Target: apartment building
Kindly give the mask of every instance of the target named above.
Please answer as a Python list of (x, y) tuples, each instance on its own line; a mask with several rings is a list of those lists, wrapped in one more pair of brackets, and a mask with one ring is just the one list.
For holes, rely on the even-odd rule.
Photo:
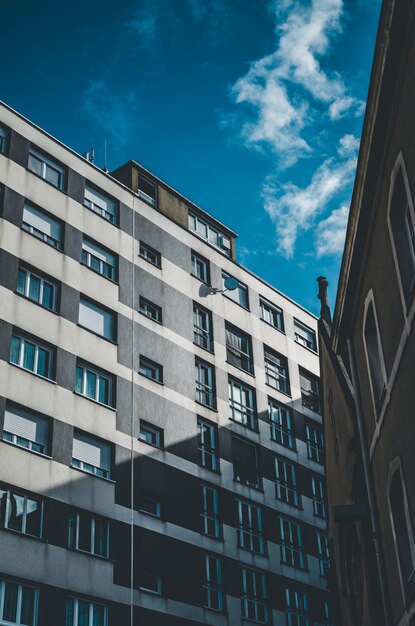
[(108, 175), (3, 104), (0, 114), (0, 624), (35, 626), (153, 626), (240, 625), (247, 621), (278, 626), (333, 625), (329, 607), (324, 460), (316, 318), (236, 262), (235, 233), (132, 160)]

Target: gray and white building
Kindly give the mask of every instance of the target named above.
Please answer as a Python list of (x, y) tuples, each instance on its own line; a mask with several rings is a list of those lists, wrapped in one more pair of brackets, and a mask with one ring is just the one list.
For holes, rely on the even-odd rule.
[[(316, 317), (236, 262), (236, 234), (133, 160), (108, 175), (5, 105), (0, 107), (0, 624), (35, 626), (155, 626), (238, 625), (248, 621), (284, 626), (330, 626), (323, 438), (319, 394)], [(237, 289), (223, 291), (225, 278), (237, 278)]]

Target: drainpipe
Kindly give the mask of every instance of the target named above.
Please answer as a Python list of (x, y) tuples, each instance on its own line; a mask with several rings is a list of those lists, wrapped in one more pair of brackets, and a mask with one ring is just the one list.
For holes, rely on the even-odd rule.
[(351, 379), (354, 391), (355, 399), (355, 408), (359, 439), (363, 465), (365, 482), (368, 499), (371, 527), (371, 536), (375, 551), (377, 568), (379, 580), (385, 623), (386, 626), (391, 626), (389, 601), (383, 556), (380, 539), (380, 534), (373, 480), (371, 470), (371, 464), (365, 429), (361, 399), (357, 373), (353, 343), (348, 336), (347, 343), (350, 366)]

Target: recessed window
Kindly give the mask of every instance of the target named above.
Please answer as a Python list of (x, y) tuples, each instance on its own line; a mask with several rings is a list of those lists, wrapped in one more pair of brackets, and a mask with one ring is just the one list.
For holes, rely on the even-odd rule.
[(114, 391), (113, 393), (114, 380), (111, 374), (104, 374), (92, 368), (91, 366), (78, 362), (76, 368), (76, 379), (75, 392), (99, 403), (104, 405), (114, 407)]
[(141, 296), (139, 298), (139, 312), (143, 315), (161, 324), (162, 322), (162, 308), (159, 306)]
[(366, 352), (366, 359), (369, 372), (369, 376), (376, 413), (377, 415), (381, 408), (386, 388), (386, 375), (381, 344), (379, 331), (372, 300), (367, 307), (364, 328), (364, 341)]
[(295, 441), (293, 429), (293, 419), (291, 410), (275, 401), (274, 399), (269, 398), (268, 403), (269, 416), (270, 420), (271, 438), (274, 441), (290, 449), (295, 449)]
[(163, 370), (162, 366), (141, 355), (140, 354), (139, 361), (139, 374), (159, 383), (163, 383)]
[(48, 454), (49, 442), (49, 420), (29, 410), (12, 405), (7, 405), (4, 416), (3, 440), (8, 441), (16, 445), (41, 454)]
[(63, 190), (65, 185), (65, 169), (60, 164), (31, 147), (29, 154), (28, 169), (59, 189)]
[(415, 554), (412, 528), (405, 489), (403, 482), (403, 477), (399, 466), (395, 471), (392, 478), (389, 489), (389, 505), (393, 529), (393, 533), (400, 572), (405, 594), (408, 598), (413, 591), (413, 584), (411, 585), (415, 569)]
[(37, 622), (38, 602), (38, 589), (6, 580), (0, 580), (0, 623), (7, 625), (15, 625), (36, 626)]
[(320, 531), (316, 530), (316, 536), (317, 552), (319, 560), (319, 564), (320, 576), (327, 579), (330, 567), (330, 557), (329, 544), (327, 536), (325, 532)]
[(117, 258), (118, 257), (101, 246), (84, 237), (82, 244), (82, 263), (88, 267), (93, 271), (111, 280), (116, 281), (117, 279)]
[(118, 218), (117, 203), (111, 197), (87, 183), (86, 182), (85, 188), (84, 205), (91, 210), (113, 224), (117, 224)]
[(334, 626), (334, 624), (333, 620), (331, 616), (331, 612), (329, 603), (326, 599), (323, 603), (323, 611), (325, 620), (324, 622), (324, 626)]
[(105, 558), (109, 558), (109, 523), (104, 519), (90, 515), (89, 513), (79, 512), (69, 516), (68, 523), (68, 546), (70, 549), (77, 550)]
[(306, 569), (306, 559), (303, 550), (302, 535), (300, 525), (290, 520), (284, 518), (280, 518), (280, 540), (281, 562), (292, 567), (300, 569)]
[(323, 480), (320, 478), (315, 476), (311, 476), (312, 499), (313, 503), (313, 509), (314, 515), (323, 519), (326, 519), (326, 514), (325, 493)]
[(228, 382), (229, 404), (230, 413), (228, 418), (253, 430), (257, 430), (257, 419), (255, 403), (254, 389), (238, 380), (231, 377), (229, 377)]
[(188, 220), (189, 229), (194, 232), (203, 239), (207, 241), (214, 246), (220, 249), (225, 255), (230, 256), (231, 248), (231, 239), (225, 235), (213, 226), (207, 221), (201, 217), (189, 211), (189, 222)]
[(8, 138), (8, 133), (6, 129), (4, 127), (0, 126), (0, 154), (5, 154), (7, 150)]
[(237, 328), (227, 323), (225, 324), (227, 361), (234, 366), (251, 374), (254, 374), (254, 368), (252, 352), (252, 341), (250, 336)]
[(221, 560), (214, 556), (205, 554), (207, 555), (203, 555), (203, 569), (204, 573), (203, 590), (203, 606), (218, 611), (223, 611), (222, 569), (221, 571)]
[(198, 450), (198, 464), (207, 469), (214, 471), (218, 471), (217, 429), (217, 425), (210, 422), (199, 417), (198, 416), (197, 424), (198, 434), (197, 438)]
[(285, 602), (286, 608), (287, 624), (293, 625), (310, 626), (310, 621), (308, 615), (308, 607), (307, 596), (305, 592), (295, 590), (290, 588), (285, 588)]
[(279, 391), (288, 395), (290, 394), (290, 386), (288, 364), (287, 358), (280, 354), (265, 346), (264, 347), (265, 374), (266, 384), (278, 390)]
[(299, 370), (302, 401), (303, 406), (307, 407), (317, 413), (321, 413), (320, 385), (318, 377), (300, 367)]
[(146, 571), (140, 571), (138, 574), (138, 587), (140, 590), (158, 595), (162, 595), (162, 580), (160, 576), (152, 572)]
[(198, 279), (204, 283), (210, 286), (210, 265), (208, 260), (193, 251), (191, 253), (191, 274)]
[(201, 532), (212, 537), (216, 538), (220, 537), (220, 527), (218, 505), (218, 493), (215, 488), (205, 485), (201, 485)]
[(232, 452), (234, 476), (234, 480), (244, 485), (258, 489), (260, 488), (260, 481), (257, 446), (241, 439), (233, 436), (232, 441)]
[(298, 507), (300, 503), (297, 487), (296, 466), (276, 456), (275, 461), (275, 486), (276, 498), (281, 501), (292, 506)]
[(22, 228), (24, 230), (51, 246), (57, 249), (62, 249), (63, 234), (62, 224), (57, 220), (40, 210), (26, 203), (25, 203), (23, 211)]
[(214, 374), (214, 367), (210, 364), (195, 357), (195, 371), (196, 399), (197, 402), (215, 410), (216, 406), (216, 398)]
[(307, 451), (308, 458), (320, 464), (324, 465), (324, 460), (325, 456), (324, 449), (324, 439), (322, 430), (308, 422), (306, 425)]
[(79, 312), (79, 325), (113, 342), (116, 340), (116, 315), (112, 312), (91, 301), (83, 296), (80, 297)]
[(35, 537), (41, 538), (42, 532), (43, 502), (39, 499), (28, 496), (10, 489), (5, 490), (0, 487), (0, 527), (18, 532)]
[(194, 332), (194, 343), (200, 347), (211, 352), (213, 351), (213, 330), (212, 317), (211, 313), (196, 303), (193, 303), (193, 310)]
[(149, 204), (154, 207), (157, 205), (157, 186), (145, 177), (139, 174), (138, 177), (138, 186), (137, 193), (139, 197)]
[(48, 379), (52, 379), (54, 371), (55, 352), (54, 349), (47, 347), (38, 342), (13, 333), (11, 340), (10, 362), (26, 370)]
[(283, 311), (278, 307), (270, 303), (264, 299), (260, 297), (260, 315), (261, 319), (275, 328), (283, 332), (284, 328)]
[(43, 306), (41, 307), (57, 312), (58, 296), (58, 285), (43, 276), (21, 266), (18, 272), (18, 277), (17, 281), (16, 292)]
[(313, 330), (295, 318), (294, 320), (295, 341), (300, 344), (309, 349), (315, 352), (317, 352), (316, 336), (314, 330)]
[(151, 264), (158, 268), (161, 268), (161, 254), (157, 251), (146, 244), (140, 241), (139, 252), (139, 256)]
[(161, 517), (161, 503), (158, 499), (142, 494), (138, 496), (137, 506), (138, 510), (143, 513), (159, 518)]
[(101, 477), (110, 478), (111, 470), (111, 445), (92, 436), (75, 431), (73, 441), (72, 465), (85, 471)]
[(75, 598), (68, 598), (66, 602), (66, 611), (65, 626), (108, 626), (108, 608), (104, 605), (98, 604)]
[[(249, 310), (248, 287), (239, 281), (238, 282), (238, 287), (233, 290), (227, 290), (225, 296), (235, 302), (244, 308)], [(226, 289), (225, 282), (226, 278), (230, 278), (231, 276), (222, 270), (222, 290)]]
[(140, 419), (140, 425), (139, 440), (146, 443), (159, 448), (163, 448), (163, 429), (150, 424)]
[(237, 530), (238, 545), (243, 548), (260, 554), (264, 554), (264, 544), (262, 522), (262, 513), (260, 508), (242, 500), (237, 500), (238, 527)]
[(242, 570), (242, 584), (241, 607), (242, 616), (247, 619), (262, 623), (268, 623), (267, 588), (265, 575), (258, 571), (243, 567)]

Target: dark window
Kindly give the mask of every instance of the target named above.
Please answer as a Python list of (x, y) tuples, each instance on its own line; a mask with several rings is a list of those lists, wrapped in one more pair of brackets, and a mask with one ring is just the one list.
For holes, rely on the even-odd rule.
[(317, 550), (319, 561), (320, 576), (327, 578), (330, 567), (330, 557), (329, 544), (328, 539), (326, 533), (320, 531), (316, 531), (316, 536)]
[(312, 498), (313, 502), (313, 511), (315, 516), (325, 519), (326, 518), (326, 514), (325, 493), (323, 481), (322, 479), (311, 475)]
[(227, 360), (230, 364), (251, 374), (254, 372), (254, 367), (252, 353), (252, 341), (250, 336), (242, 331), (227, 323), (225, 325), (226, 338)]
[(208, 285), (210, 284), (210, 265), (208, 260), (196, 253), (197, 252), (191, 251), (191, 274), (198, 279), (204, 283)]
[(381, 348), (380, 339), (374, 313), (373, 303), (371, 301), (367, 311), (364, 330), (364, 336), (369, 372), (374, 401), (377, 413), (380, 410), (386, 388), (386, 382), (383, 367), (383, 358)]
[(139, 174), (138, 177), (138, 186), (137, 193), (139, 197), (152, 206), (156, 207), (157, 203), (157, 186), (149, 180), (143, 176)]
[(409, 590), (409, 584), (412, 580), (415, 568), (415, 564), (411, 523), (403, 487), (401, 472), (399, 468), (394, 474), (389, 489), (389, 500), (393, 523), (394, 535), (398, 557), (399, 565), (406, 594)]
[(148, 300), (141, 296), (139, 298), (139, 312), (149, 318), (161, 324), (162, 322), (162, 311), (161, 307)]
[(72, 598), (68, 598), (66, 604), (65, 626), (107, 626), (108, 622), (108, 607), (103, 605), (90, 602), (83, 599)]
[(71, 514), (68, 520), (68, 548), (78, 550), (97, 556), (105, 558), (109, 558), (109, 525), (107, 521), (83, 512)]
[(117, 202), (112, 198), (102, 191), (97, 189), (86, 182), (85, 188), (84, 205), (85, 206), (102, 217), (106, 220), (114, 224), (118, 224), (118, 209)]
[(75, 392), (99, 403), (111, 407), (115, 407), (114, 388), (114, 377), (110, 374), (105, 374), (95, 369), (91, 366), (78, 361), (76, 368), (76, 375)]
[(313, 330), (298, 320), (294, 319), (295, 341), (300, 344), (309, 349), (315, 352), (317, 351), (316, 336), (314, 330)]
[(294, 465), (280, 458), (276, 457), (275, 459), (276, 487), (276, 498), (285, 503), (297, 507), (300, 505), (300, 501), (297, 488), (297, 484), (296, 469)]
[(150, 424), (140, 419), (140, 427), (139, 440), (159, 448), (163, 448), (163, 429)]
[(142, 591), (144, 591), (158, 595), (162, 595), (162, 581), (160, 576), (152, 572), (146, 571), (140, 571), (138, 574), (138, 588)]
[(247, 619), (262, 623), (268, 623), (267, 591), (265, 575), (255, 570), (244, 567), (242, 569), (242, 584), (241, 607), (242, 616)]
[(294, 590), (295, 589), (285, 588), (285, 598), (286, 608), (287, 624), (290, 626), (312, 626), (308, 615), (308, 607), (307, 596), (305, 592)]
[(5, 154), (7, 150), (8, 138), (8, 133), (6, 129), (4, 127), (0, 126), (0, 154)]
[(161, 503), (158, 499), (142, 494), (138, 495), (138, 510), (146, 514), (159, 518), (161, 517)]
[(22, 225), (22, 229), (36, 237), (51, 246), (57, 249), (62, 249), (63, 237), (63, 230), (61, 222), (53, 218), (41, 210), (25, 203), (23, 211)]
[(194, 331), (194, 343), (202, 348), (211, 352), (213, 351), (213, 332), (212, 317), (211, 313), (194, 302), (193, 309)]
[(198, 464), (210, 470), (217, 471), (218, 467), (217, 433), (217, 425), (210, 422), (199, 417), (197, 422), (198, 432), (198, 436), (197, 440), (198, 444)]
[(20, 266), (18, 273), (16, 292), (41, 305), (42, 307), (56, 312), (58, 305), (58, 293), (59, 287), (56, 282), (44, 277), (41, 273), (34, 272), (24, 267)]
[(302, 400), (302, 404), (306, 407), (318, 413), (321, 413), (320, 386), (319, 386), (319, 378), (301, 368), (300, 369), (300, 380)]
[(64, 189), (65, 185), (66, 172), (62, 165), (61, 165), (54, 160), (40, 152), (32, 148), (31, 147), (29, 154), (28, 169), (36, 174), (54, 186), (62, 190)]
[[(234, 290), (226, 290), (226, 296), (244, 308), (249, 309), (248, 287), (244, 284), (238, 281), (238, 287)], [(225, 279), (231, 277), (230, 275), (223, 271), (222, 272), (222, 289), (225, 290)]]
[(9, 581), (0, 579), (0, 623), (10, 625), (10, 624), (30, 626), (36, 626), (37, 622), (38, 590), (32, 587), (22, 585)]
[(42, 532), (43, 504), (41, 500), (9, 489), (2, 489), (0, 486), (0, 528), (4, 528), (22, 533), (28, 535), (41, 538)]
[(157, 267), (157, 268), (161, 268), (161, 254), (157, 251), (146, 244), (140, 242), (139, 252), (139, 256), (151, 264)]
[(249, 443), (239, 438), (233, 437), (232, 440), (232, 450), (234, 474), (234, 480), (253, 488), (258, 489), (260, 488), (260, 479), (258, 463), (258, 455), (257, 446)]
[(283, 311), (278, 307), (270, 303), (262, 298), (260, 298), (260, 315), (261, 319), (279, 330), (283, 332), (284, 328)]
[(264, 544), (262, 522), (262, 513), (260, 508), (247, 502), (241, 500), (237, 500), (238, 524), (237, 533), (238, 541), (238, 545), (243, 548), (260, 554), (264, 554)]
[(264, 346), (265, 375), (266, 379), (266, 384), (286, 394), (290, 394), (290, 384), (287, 358), (274, 351), (269, 348)]
[(163, 370), (162, 366), (141, 355), (140, 354), (139, 361), (139, 373), (144, 376), (159, 383), (163, 383)]
[(220, 528), (218, 504), (218, 493), (215, 488), (205, 485), (201, 485), (201, 532), (212, 537), (219, 538), (220, 536)]
[(222, 611), (223, 609), (222, 575), (221, 567), (221, 563), (220, 559), (214, 556), (205, 554), (207, 555), (203, 555), (203, 570), (204, 574), (203, 591), (203, 606), (213, 610)]
[(108, 279), (115, 281), (117, 280), (117, 256), (84, 236), (82, 244), (82, 258), (81, 262), (92, 270)]
[(238, 380), (231, 377), (229, 377), (228, 382), (229, 406), (230, 411), (229, 415), (229, 419), (239, 423), (253, 430), (257, 430), (257, 419), (255, 403), (254, 389)]
[(280, 518), (280, 538), (281, 562), (292, 567), (300, 569), (306, 569), (306, 559), (303, 550), (301, 529), (300, 525), (290, 520), (284, 518)]
[(293, 420), (291, 410), (281, 405), (270, 397), (268, 402), (271, 434), (271, 439), (280, 444), (291, 449), (295, 449), (295, 441), (293, 429)]
[(45, 346), (37, 340), (28, 339), (27, 337), (16, 334), (13, 334), (11, 339), (10, 362), (22, 368), (45, 378), (53, 379), (55, 366), (55, 349)]
[(48, 454), (49, 450), (49, 420), (27, 409), (7, 404), (4, 416), (3, 440), (8, 441), (14, 444), (35, 452), (42, 454)]
[(317, 427), (308, 422), (306, 425), (307, 449), (308, 458), (320, 464), (324, 465), (324, 460), (325, 456), (324, 449), (324, 440), (323, 433), (320, 428)]
[(195, 372), (196, 394), (196, 401), (210, 408), (216, 409), (216, 394), (215, 390), (214, 367), (210, 364), (197, 358), (195, 360)]

